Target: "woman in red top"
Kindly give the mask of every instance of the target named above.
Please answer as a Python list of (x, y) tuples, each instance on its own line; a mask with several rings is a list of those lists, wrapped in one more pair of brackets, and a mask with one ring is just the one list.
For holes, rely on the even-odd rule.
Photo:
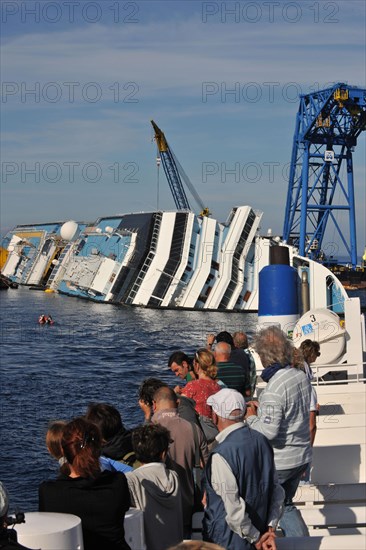
[(217, 368), (214, 356), (211, 352), (206, 349), (200, 349), (195, 354), (193, 362), (194, 370), (199, 379), (187, 383), (185, 387), (182, 390), (181, 394), (193, 399), (196, 403), (195, 408), (198, 414), (211, 418), (212, 416), (212, 408), (206, 403), (209, 396), (219, 391), (221, 388), (216, 379), (217, 373)]

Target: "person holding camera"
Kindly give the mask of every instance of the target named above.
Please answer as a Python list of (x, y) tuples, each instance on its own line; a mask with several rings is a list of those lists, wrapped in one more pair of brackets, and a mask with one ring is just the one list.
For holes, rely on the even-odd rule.
[(17, 534), (14, 528), (9, 528), (9, 525), (13, 525), (17, 523), (24, 523), (24, 513), (17, 513), (15, 517), (9, 517), (7, 516), (9, 505), (9, 499), (7, 490), (0, 480), (0, 546), (1, 550), (31, 550), (17, 542)]

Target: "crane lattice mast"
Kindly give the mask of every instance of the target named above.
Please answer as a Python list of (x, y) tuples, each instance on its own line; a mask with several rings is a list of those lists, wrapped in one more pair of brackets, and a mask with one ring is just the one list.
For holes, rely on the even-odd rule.
[[(353, 268), (357, 266), (357, 253), (354, 185), (352, 152), (357, 143), (357, 139), (361, 132), (366, 129), (366, 90), (338, 82), (332, 87), (300, 97), (300, 106), (297, 114), (291, 161), (289, 183), (283, 233), (283, 238), (288, 242), (298, 247), (300, 255), (307, 256), (321, 261), (326, 258), (323, 252), (325, 231), (328, 223), (332, 222), (346, 249)], [(336, 218), (336, 212), (348, 210), (349, 230), (349, 243)], [(342, 176), (341, 167), (346, 165), (346, 177)], [(336, 198), (336, 190), (340, 190)]]
[(179, 209), (191, 210), (189, 202), (187, 198), (183, 184), (182, 179), (197, 203), (201, 211), (200, 215), (208, 216), (210, 214), (209, 209), (205, 207), (202, 201), (190, 180), (177, 159), (167, 141), (164, 134), (154, 121), (151, 121), (155, 134), (155, 138), (165, 174), (172, 193), (176, 208)]

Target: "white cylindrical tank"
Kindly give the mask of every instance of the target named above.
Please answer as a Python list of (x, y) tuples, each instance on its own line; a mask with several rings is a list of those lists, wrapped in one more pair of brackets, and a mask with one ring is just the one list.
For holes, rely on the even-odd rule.
[(61, 228), (60, 231), (61, 238), (67, 241), (71, 241), (76, 238), (77, 234), (78, 236), (79, 228), (77, 222), (76, 222), (72, 220), (69, 221), (64, 223)]
[(346, 331), (341, 325), (339, 316), (335, 313), (325, 308), (311, 309), (303, 315), (298, 321), (293, 332), (293, 343), (297, 349), (304, 340), (308, 339), (319, 342), (321, 355), (316, 363), (320, 364), (335, 363), (345, 351)]
[(25, 546), (33, 549), (52, 550), (84, 550), (81, 522), (80, 518), (71, 514), (67, 514), (44, 512), (30, 512), (25, 514), (25, 523), (16, 526), (18, 538), (18, 542)]

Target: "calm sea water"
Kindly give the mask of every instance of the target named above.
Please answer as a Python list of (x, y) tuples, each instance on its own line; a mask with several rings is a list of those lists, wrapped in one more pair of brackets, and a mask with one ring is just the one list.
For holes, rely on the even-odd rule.
[[(250, 335), (254, 332), (257, 315), (253, 314), (162, 311), (97, 304), (60, 295), (20, 288), (1, 292), (1, 364), (0, 467), (0, 478), (6, 485), (11, 496), (10, 511), (17, 507), (24, 511), (38, 510), (38, 486), (41, 481), (57, 476), (57, 464), (48, 454), (44, 441), (48, 422), (53, 419), (68, 419), (84, 413), (89, 402), (104, 401), (118, 407), (126, 427), (134, 427), (144, 420), (137, 403), (138, 386), (144, 378), (154, 376), (175, 385), (176, 379), (167, 367), (167, 359), (174, 350), (182, 349), (189, 353), (205, 345), (206, 332), (245, 330)], [(52, 326), (41, 326), (36, 322), (41, 313), (51, 314), (57, 323)]]

